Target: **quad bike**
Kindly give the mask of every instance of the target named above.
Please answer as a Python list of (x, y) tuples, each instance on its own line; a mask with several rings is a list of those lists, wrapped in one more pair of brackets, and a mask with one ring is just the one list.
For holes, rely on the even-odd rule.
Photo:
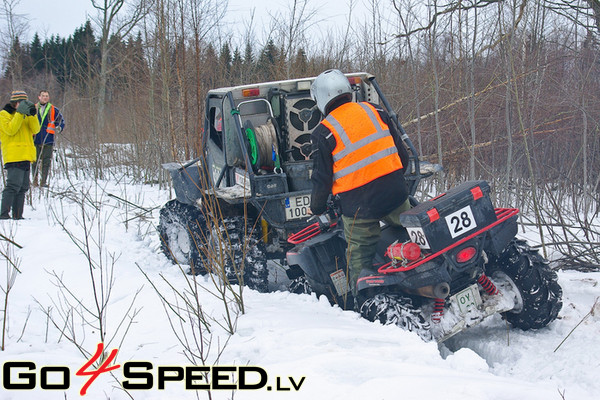
[(518, 209), (493, 208), (489, 195), (490, 187), (484, 180), (462, 183), (434, 199), (419, 204), (400, 216), (403, 228), (387, 226), (383, 228), (373, 269), (362, 271), (356, 285), (356, 298), (353, 298), (347, 278), (346, 243), (341, 225), (337, 220), (335, 211), (331, 210), (316, 222), (290, 237), (290, 242), (297, 245), (287, 255), (291, 281), (290, 290), (299, 293), (314, 292), (345, 308), (355, 308), (366, 319), (399, 326), (415, 332), (425, 340), (442, 341), (480, 322), (488, 316), (499, 313), (514, 326), (525, 330), (542, 328), (554, 320), (561, 308), (562, 289), (557, 282), (557, 274), (549, 268), (549, 263), (522, 240), (516, 239)]

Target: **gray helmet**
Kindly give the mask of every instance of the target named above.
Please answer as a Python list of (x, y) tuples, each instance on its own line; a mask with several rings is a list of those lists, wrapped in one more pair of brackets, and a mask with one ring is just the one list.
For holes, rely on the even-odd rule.
[(340, 71), (336, 69), (331, 69), (323, 72), (315, 79), (311, 86), (311, 96), (315, 101), (320, 111), (325, 115), (327, 107), (332, 101), (342, 95), (352, 93), (352, 88), (346, 76)]

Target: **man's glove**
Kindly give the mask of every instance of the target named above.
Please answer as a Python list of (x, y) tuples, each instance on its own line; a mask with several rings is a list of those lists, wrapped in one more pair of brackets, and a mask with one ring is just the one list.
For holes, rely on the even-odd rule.
[(35, 116), (37, 113), (37, 108), (33, 102), (30, 106), (29, 111), (29, 116)]
[(16, 110), (18, 112), (24, 115), (31, 116), (36, 115), (37, 111), (35, 104), (28, 100), (21, 100)]

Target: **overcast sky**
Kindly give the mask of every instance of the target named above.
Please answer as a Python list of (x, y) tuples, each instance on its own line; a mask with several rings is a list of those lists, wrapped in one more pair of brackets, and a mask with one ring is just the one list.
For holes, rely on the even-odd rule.
[[(87, 17), (96, 15), (96, 11), (91, 4), (91, 0), (21, 0), (17, 12), (29, 18), (29, 38), (33, 37), (34, 32), (38, 32), (42, 40), (56, 33), (62, 37), (67, 37), (73, 33), (75, 29), (83, 25)], [(236, 22), (236, 26), (242, 27), (245, 21), (249, 21), (251, 11), (255, 8), (255, 25), (257, 29), (262, 26), (257, 20), (269, 18), (269, 13), (273, 14), (277, 11), (285, 12), (290, 8), (293, 0), (229, 0), (227, 22)], [(316, 0), (309, 0), (309, 7), (320, 11), (318, 19), (324, 22), (320, 24), (328, 24), (343, 25), (347, 19), (349, 0), (332, 0), (328, 1)], [(363, 12), (370, 0), (354, 0), (357, 5), (354, 10), (353, 15)], [(254, 30), (254, 34), (260, 35), (264, 32)]]
[(28, 18), (29, 22), (29, 35), (31, 38), (36, 31), (42, 39), (58, 34), (62, 37), (67, 37), (73, 33), (75, 29), (84, 24), (88, 13), (95, 14), (90, 0), (21, 0), (17, 12)]

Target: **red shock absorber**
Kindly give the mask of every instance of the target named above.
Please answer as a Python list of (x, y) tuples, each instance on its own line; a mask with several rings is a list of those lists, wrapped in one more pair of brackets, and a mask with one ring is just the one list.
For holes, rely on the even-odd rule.
[(434, 306), (432, 316), (432, 321), (435, 323), (439, 323), (444, 313), (445, 301), (445, 299), (440, 298), (436, 298), (434, 301)]
[(478, 279), (477, 281), (489, 295), (496, 295), (500, 292), (497, 288), (485, 274), (482, 274)]

